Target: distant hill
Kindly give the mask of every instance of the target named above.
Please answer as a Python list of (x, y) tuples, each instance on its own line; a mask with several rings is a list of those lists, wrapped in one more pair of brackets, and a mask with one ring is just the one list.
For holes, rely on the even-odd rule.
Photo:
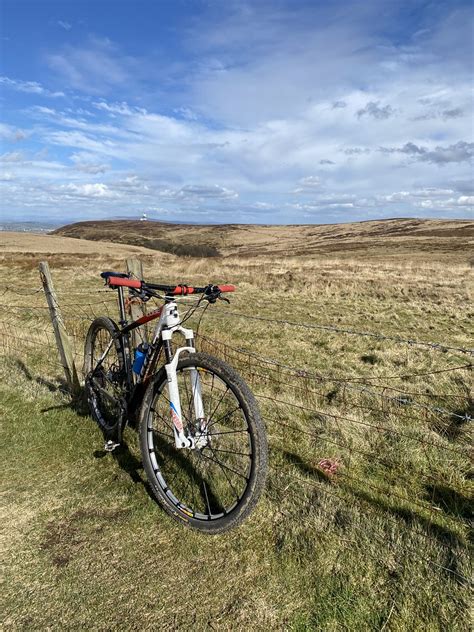
[(305, 257), (319, 255), (372, 258), (387, 257), (400, 257), (408, 255), (412, 258), (428, 254), (443, 258), (468, 259), (474, 245), (474, 222), (466, 220), (439, 220), (407, 218), (324, 225), (292, 225), (288, 226), (231, 224), (225, 225), (198, 225), (165, 223), (152, 221), (120, 220), (79, 222), (56, 229), (52, 234), (82, 239), (121, 243), (144, 247), (181, 256), (209, 257), (218, 256), (292, 256)]

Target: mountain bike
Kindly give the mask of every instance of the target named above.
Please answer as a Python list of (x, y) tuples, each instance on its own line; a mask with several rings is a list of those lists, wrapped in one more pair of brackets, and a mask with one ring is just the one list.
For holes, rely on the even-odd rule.
[[(102, 272), (101, 276), (109, 288), (117, 291), (120, 319), (118, 324), (108, 317), (98, 317), (91, 324), (86, 337), (84, 362), (85, 388), (91, 414), (103, 430), (106, 451), (112, 451), (121, 444), (124, 430), (128, 422), (138, 425), (143, 464), (154, 498), (173, 518), (199, 530), (215, 533), (234, 527), (245, 519), (256, 505), (264, 485), (267, 466), (267, 443), (265, 430), (255, 398), (249, 388), (235, 370), (225, 362), (208, 354), (196, 351), (193, 330), (182, 326), (185, 320), (179, 313), (178, 297), (200, 296), (195, 307), (205, 302), (212, 304), (224, 298), (222, 294), (236, 290), (232, 285), (208, 285), (204, 287), (152, 284), (117, 272)], [(127, 301), (136, 300), (145, 302), (152, 298), (162, 300), (160, 307), (129, 323), (126, 315)], [(156, 318), (157, 323), (149, 342), (139, 346), (132, 357), (130, 333)], [(185, 346), (174, 347), (171, 342), (176, 334), (184, 336)]]

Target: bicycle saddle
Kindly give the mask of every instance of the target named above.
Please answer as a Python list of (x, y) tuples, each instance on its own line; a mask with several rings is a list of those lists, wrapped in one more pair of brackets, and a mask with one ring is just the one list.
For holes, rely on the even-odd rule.
[(125, 273), (116, 272), (110, 271), (105, 271), (100, 274), (100, 276), (106, 280), (110, 277), (127, 278), (129, 278), (129, 275)]

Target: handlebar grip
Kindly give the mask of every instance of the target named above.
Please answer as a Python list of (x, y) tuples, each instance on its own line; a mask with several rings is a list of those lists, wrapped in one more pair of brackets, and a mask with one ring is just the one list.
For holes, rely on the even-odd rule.
[(136, 289), (140, 289), (142, 286), (142, 282), (139, 280), (119, 277), (110, 276), (106, 278), (106, 282), (111, 288), (115, 288), (120, 286), (123, 287), (127, 287)]
[(230, 284), (228, 285), (219, 285), (217, 286), (221, 292), (233, 292), (236, 290), (236, 286)]
[(169, 288), (171, 289), (171, 294), (176, 295), (187, 295), (191, 294), (196, 293), (198, 288), (196, 288), (189, 286), (177, 286), (173, 288)]

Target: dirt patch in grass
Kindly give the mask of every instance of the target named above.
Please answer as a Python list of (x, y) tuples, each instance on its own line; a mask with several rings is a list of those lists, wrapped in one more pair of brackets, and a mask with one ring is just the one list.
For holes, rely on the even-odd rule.
[(79, 509), (69, 516), (56, 521), (49, 521), (46, 526), (45, 534), (39, 547), (50, 555), (53, 565), (60, 567), (67, 566), (72, 558), (80, 554), (83, 549), (89, 545), (92, 538), (97, 534), (101, 534), (110, 523), (119, 521), (130, 512), (124, 509), (107, 510)]

